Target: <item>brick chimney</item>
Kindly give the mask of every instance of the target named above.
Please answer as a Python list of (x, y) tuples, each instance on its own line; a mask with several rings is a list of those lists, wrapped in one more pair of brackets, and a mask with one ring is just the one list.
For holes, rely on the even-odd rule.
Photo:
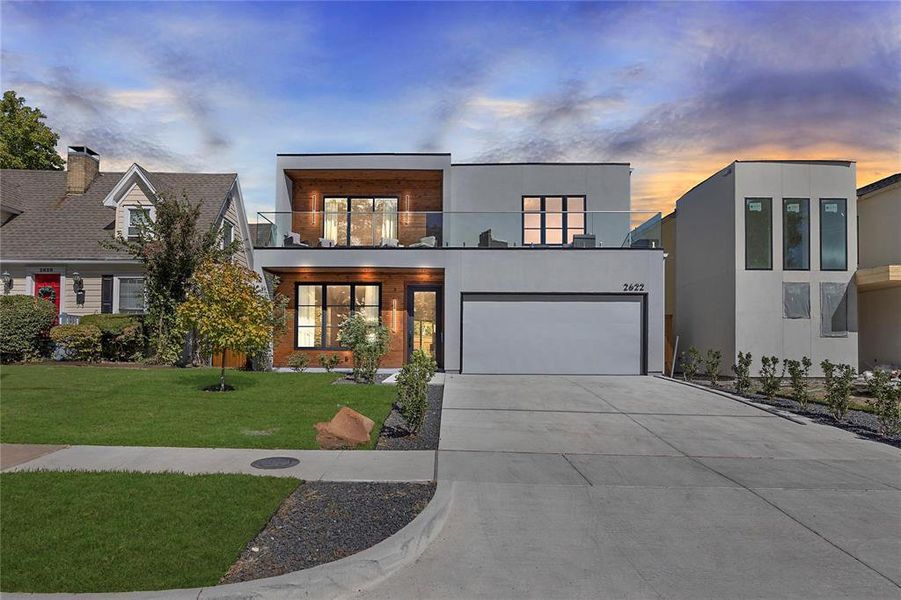
[(67, 194), (82, 194), (87, 191), (99, 171), (99, 154), (85, 146), (68, 146), (67, 171)]

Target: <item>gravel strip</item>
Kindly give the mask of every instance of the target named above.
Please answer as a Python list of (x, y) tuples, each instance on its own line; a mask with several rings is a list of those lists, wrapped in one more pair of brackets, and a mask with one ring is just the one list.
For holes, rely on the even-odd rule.
[[(438, 450), (444, 385), (428, 385), (428, 400), (429, 406), (420, 430), (417, 434), (400, 437), (392, 437), (386, 428), (383, 428), (376, 445), (377, 450)], [(392, 412), (386, 421), (390, 421), (396, 412), (396, 408), (392, 408)]]
[(435, 483), (311, 482), (300, 485), (284, 502), (263, 530), (244, 548), (239, 557), (219, 583), (224, 584), (275, 576), (337, 560), (364, 550), (395, 534), (424, 509), (434, 493)]

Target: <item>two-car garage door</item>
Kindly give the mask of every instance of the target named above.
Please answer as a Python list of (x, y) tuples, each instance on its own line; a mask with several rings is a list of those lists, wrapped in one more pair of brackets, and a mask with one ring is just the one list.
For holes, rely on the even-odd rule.
[(510, 294), (464, 293), (462, 304), (462, 359), (461, 372), (476, 374), (641, 374), (645, 371), (645, 315), (643, 295), (598, 294)]

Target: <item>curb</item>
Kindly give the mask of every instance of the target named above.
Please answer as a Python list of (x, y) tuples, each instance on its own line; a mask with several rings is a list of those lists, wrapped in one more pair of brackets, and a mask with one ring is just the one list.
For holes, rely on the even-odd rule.
[(800, 425), (807, 425), (808, 423), (798, 419), (791, 415), (773, 408), (767, 405), (756, 403), (734, 394), (670, 377), (663, 375), (654, 375), (658, 378), (715, 394), (741, 403), (751, 407), (755, 408)]
[(425, 509), (397, 533), (369, 548), (351, 556), (332, 562), (278, 576), (245, 582), (200, 588), (134, 592), (92, 593), (2, 593), (3, 600), (51, 600), (99, 598), (105, 600), (127, 600), (190, 599), (194, 600), (213, 599), (225, 600), (254, 599), (323, 598), (338, 599), (371, 587), (386, 579), (400, 569), (416, 561), (442, 530), (452, 505), (453, 482), (437, 482), (435, 493)]

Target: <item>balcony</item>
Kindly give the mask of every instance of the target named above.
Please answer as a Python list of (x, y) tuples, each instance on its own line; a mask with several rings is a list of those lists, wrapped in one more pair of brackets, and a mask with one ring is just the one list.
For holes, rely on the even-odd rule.
[(254, 248), (289, 248), (304, 249), (337, 248), (423, 249), (497, 248), (660, 248), (660, 213), (651, 211), (509, 212), (438, 212), (416, 211), (384, 212), (295, 212), (259, 212), (254, 227)]

